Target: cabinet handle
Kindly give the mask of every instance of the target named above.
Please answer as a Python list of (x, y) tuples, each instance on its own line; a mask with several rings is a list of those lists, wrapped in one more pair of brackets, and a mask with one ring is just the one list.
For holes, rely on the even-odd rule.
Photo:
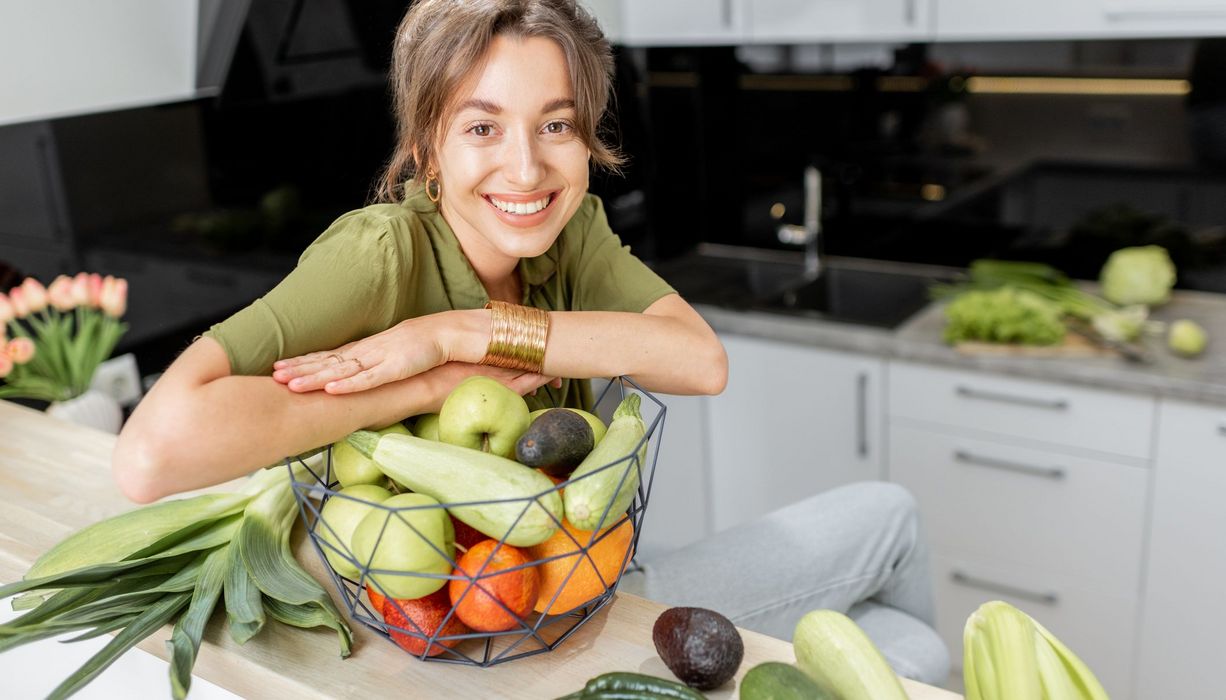
[(1065, 469), (1060, 467), (1049, 467), (1033, 465), (990, 457), (975, 455), (963, 450), (955, 450), (953, 459), (958, 462), (1012, 471), (1061, 481), (1066, 475)]
[(957, 395), (966, 398), (984, 400), (1060, 411), (1069, 409), (1069, 402), (1063, 399), (1042, 399), (980, 390), (965, 386), (958, 386), (954, 389)]
[(869, 453), (867, 422), (868, 424), (867, 388), (869, 379), (867, 372), (860, 372), (857, 378), (857, 453), (862, 458), (866, 458)]
[(1226, 424), (1219, 424), (1218, 429), (1219, 434), (1225, 436), (1226, 436)]
[(1035, 591), (972, 576), (958, 570), (952, 570), (950, 577), (953, 582), (962, 585), (1004, 595), (1054, 606), (1060, 601), (1057, 592), (1047, 591)]
[(721, 5), (721, 22), (724, 28), (731, 29), (732, 27), (732, 6), (733, 0), (722, 0)]
[(915, 26), (916, 20), (916, 0), (907, 0), (904, 4), (904, 24), (909, 27)]

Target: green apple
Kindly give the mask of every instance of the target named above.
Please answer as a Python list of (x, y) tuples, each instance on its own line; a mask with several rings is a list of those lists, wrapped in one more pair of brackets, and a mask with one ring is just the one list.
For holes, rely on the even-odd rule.
[[(363, 484), (383, 484), (385, 478), (383, 473), (371, 459), (361, 454), (344, 440), (340, 440), (332, 445), (332, 465), (333, 475), (339, 482), (342, 488)], [(398, 422), (377, 431), (381, 434), (399, 434), (412, 435), (408, 428)]]
[(440, 441), (439, 434), (439, 414), (434, 413), (420, 415), (414, 424), (414, 432), (417, 437), (434, 441)]
[(447, 584), (447, 579), (422, 576), (421, 574), (451, 574), (455, 554), (454, 527), (446, 511), (435, 499), (420, 493), (407, 493), (393, 496), (383, 501), (380, 508), (372, 508), (357, 525), (351, 538), (352, 549), (357, 561), (365, 565), (368, 561), (370, 571), (382, 571), (368, 575), (375, 587), (389, 597), (399, 599), (416, 599), (435, 592)]
[[(566, 409), (578, 414), (584, 418), (591, 425), (594, 436), (594, 444), (598, 444), (604, 436), (608, 428), (599, 417), (589, 412), (575, 408), (565, 407)], [(529, 413), (530, 423), (536, 420), (538, 416), (551, 409), (540, 409)]]
[(446, 397), (439, 414), (439, 435), (442, 442), (484, 451), (514, 460), (516, 442), (529, 425), (527, 404), (520, 395), (493, 379), (483, 376), (472, 376), (463, 381)]
[(340, 575), (356, 581), (360, 573), (359, 569), (350, 559), (356, 559), (351, 548), (352, 535), (363, 518), (372, 511), (380, 511), (372, 504), (381, 503), (392, 497), (392, 493), (380, 486), (369, 484), (360, 484), (341, 489), (325, 503), (320, 512), (320, 520), (316, 527), (316, 534), (324, 541), (331, 545), (321, 547), (334, 570)]

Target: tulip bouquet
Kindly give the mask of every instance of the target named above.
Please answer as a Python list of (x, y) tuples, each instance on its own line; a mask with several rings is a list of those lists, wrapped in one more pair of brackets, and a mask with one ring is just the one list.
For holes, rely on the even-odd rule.
[(31, 276), (5, 294), (0, 293), (0, 398), (26, 398), (56, 402), (74, 398), (88, 390), (98, 365), (109, 357), (127, 327), (120, 319), (127, 308), (127, 283), (125, 279), (80, 272), (76, 277), (59, 276), (46, 288)]

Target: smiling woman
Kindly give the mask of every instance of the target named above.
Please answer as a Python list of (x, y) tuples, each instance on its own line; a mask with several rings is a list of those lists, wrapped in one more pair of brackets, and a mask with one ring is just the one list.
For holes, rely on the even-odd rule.
[(572, 0), (423, 0), (413, 5), (397, 31), (391, 75), (399, 142), (377, 184), (377, 202), (342, 215), (303, 253), (295, 270), (267, 295), (205, 333), (174, 362), (138, 407), (118, 439), (114, 461), (115, 478), (128, 497), (141, 501), (220, 482), (340, 438), (359, 428), (379, 428), (413, 415), (436, 411), (452, 388), (471, 375), (489, 375), (540, 405), (590, 406), (588, 378), (627, 375), (647, 389), (676, 394), (719, 393), (727, 380), (727, 359), (717, 336), (693, 309), (630, 252), (610, 230), (600, 200), (587, 193), (590, 167), (616, 168), (622, 159), (597, 133), (611, 92), (611, 51), (592, 17)]

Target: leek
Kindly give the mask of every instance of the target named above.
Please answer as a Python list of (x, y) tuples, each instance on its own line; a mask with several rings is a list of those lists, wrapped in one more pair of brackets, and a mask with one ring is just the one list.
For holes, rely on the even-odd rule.
[[(325, 591), (293, 558), (289, 542), (298, 507), (285, 468), (270, 468), (256, 473), (237, 493), (209, 494), (145, 506), (86, 527), (64, 539), (35, 562), (23, 579), (0, 587), (0, 599), (16, 595), (12, 606), (29, 611), (0, 626), (0, 652), (38, 640), (80, 631), (70, 642), (116, 632), (113, 640), (56, 688), (49, 697), (66, 698), (82, 688), (130, 648), (169, 622), (174, 624), (170, 640), (170, 695), (178, 700), (186, 697), (205, 626), (223, 597), (231, 635), (241, 643), (262, 631), (266, 616), (295, 627), (328, 627), (338, 632), (342, 657), (349, 655), (352, 633)], [(300, 465), (288, 471), (295, 480), (303, 480), (308, 468)]]

